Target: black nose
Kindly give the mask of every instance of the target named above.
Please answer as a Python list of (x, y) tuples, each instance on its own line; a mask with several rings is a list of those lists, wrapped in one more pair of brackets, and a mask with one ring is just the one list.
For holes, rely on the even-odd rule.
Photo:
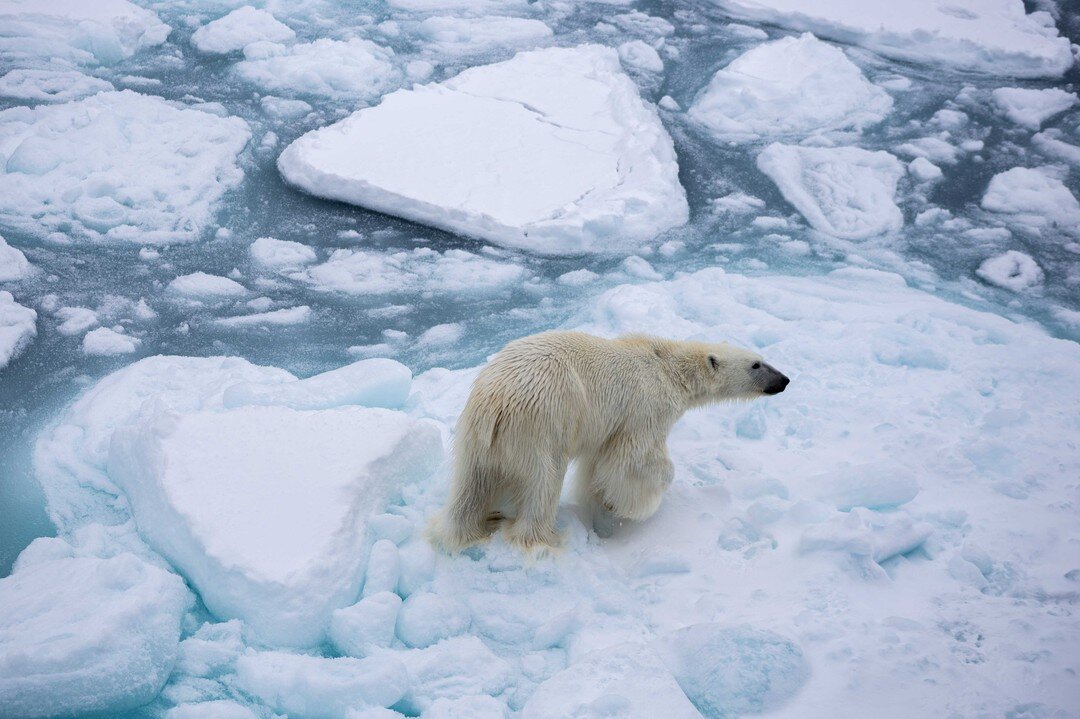
[(779, 377), (773, 378), (764, 390), (764, 393), (768, 395), (774, 395), (784, 391), (784, 390), (790, 382), (789, 378), (781, 374), (777, 373)]

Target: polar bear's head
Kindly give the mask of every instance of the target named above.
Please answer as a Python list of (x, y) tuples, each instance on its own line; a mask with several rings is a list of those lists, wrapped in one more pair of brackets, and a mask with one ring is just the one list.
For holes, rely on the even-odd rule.
[(686, 344), (681, 359), (684, 380), (691, 392), (691, 402), (695, 404), (751, 399), (783, 392), (789, 382), (788, 378), (769, 364), (758, 354), (726, 343), (712, 344), (695, 342)]

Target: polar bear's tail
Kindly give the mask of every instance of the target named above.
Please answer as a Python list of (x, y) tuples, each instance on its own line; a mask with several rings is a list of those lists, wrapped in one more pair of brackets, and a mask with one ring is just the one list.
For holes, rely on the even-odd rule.
[[(479, 460), (479, 454), (467, 446), (455, 445), (455, 464), (450, 493), (446, 506), (432, 518), (428, 528), (428, 537), (432, 543), (454, 553), (484, 540), (494, 532), (502, 518), (501, 514), (493, 510), (500, 487), (499, 478)], [(462, 443), (468, 441), (461, 438)]]

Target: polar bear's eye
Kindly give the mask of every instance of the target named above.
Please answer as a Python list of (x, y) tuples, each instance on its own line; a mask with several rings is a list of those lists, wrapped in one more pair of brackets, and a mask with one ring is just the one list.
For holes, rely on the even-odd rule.
[(756, 362), (752, 365), (752, 369), (756, 370), (761, 368), (761, 364), (760, 362)]
[(719, 362), (715, 356), (709, 355), (708, 359), (711, 366), (714, 370), (719, 368)]

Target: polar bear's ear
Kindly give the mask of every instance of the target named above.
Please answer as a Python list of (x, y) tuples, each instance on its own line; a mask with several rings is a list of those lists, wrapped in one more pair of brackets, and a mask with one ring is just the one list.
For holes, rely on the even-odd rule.
[(720, 365), (718, 358), (715, 355), (711, 354), (708, 357), (708, 361), (712, 369), (715, 370), (719, 369)]

